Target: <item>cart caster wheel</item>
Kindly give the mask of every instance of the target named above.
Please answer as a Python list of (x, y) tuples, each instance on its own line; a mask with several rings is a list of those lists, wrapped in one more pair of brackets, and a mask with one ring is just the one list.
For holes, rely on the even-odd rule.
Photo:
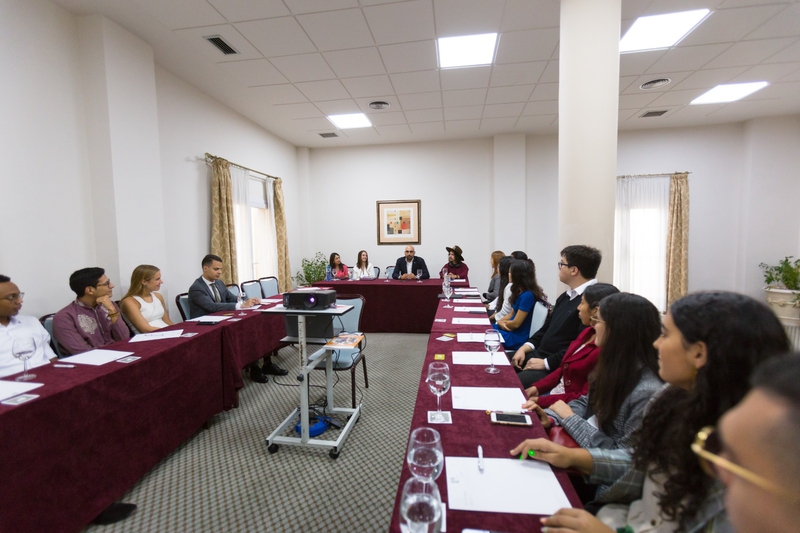
[(278, 445), (273, 443), (274, 444), (269, 445), (268, 450), (269, 453), (272, 454), (277, 453), (279, 449), (279, 447)]
[(332, 448), (329, 453), (329, 457), (332, 459), (337, 459), (339, 455), (339, 453), (337, 450), (337, 448)]

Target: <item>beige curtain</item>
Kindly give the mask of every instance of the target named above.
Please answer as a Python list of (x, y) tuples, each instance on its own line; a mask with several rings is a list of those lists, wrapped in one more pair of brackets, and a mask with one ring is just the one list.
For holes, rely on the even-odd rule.
[(222, 280), (227, 284), (238, 284), (238, 279), (236, 265), (236, 252), (234, 222), (232, 182), (230, 172), (230, 164), (226, 159), (216, 158), (211, 159), (212, 175), (212, 188), (211, 192), (212, 208), (211, 253), (217, 255), (222, 258), (223, 262)]
[(671, 176), (668, 218), (667, 250), (666, 289), (668, 304), (685, 295), (688, 289), (688, 241), (689, 219), (689, 194), (688, 173), (676, 173)]
[(285, 202), (282, 187), (282, 181), (279, 177), (273, 180), (274, 194), (274, 201), (275, 225), (277, 244), (278, 270), (279, 290), (283, 292), (291, 291), (292, 287), (291, 269), (290, 265), (285, 213)]

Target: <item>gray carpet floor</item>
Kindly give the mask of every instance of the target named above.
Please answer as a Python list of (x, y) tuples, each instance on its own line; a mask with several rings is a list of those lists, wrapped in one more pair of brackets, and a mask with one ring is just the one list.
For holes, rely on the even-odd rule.
[[(386, 531), (389, 526), (409, 431), (428, 334), (369, 334), (366, 358), (370, 388), (365, 390), (361, 368), (357, 369), (358, 396), (362, 402), (362, 414), (336, 460), (329, 458), (327, 450), (282, 445), (276, 454), (268, 453), (265, 439), (299, 403), (299, 391), (295, 377), (300, 364), (296, 348), (284, 347), (274, 361), (291, 372), (287, 377), (272, 378), (268, 384), (246, 383), (239, 395), (240, 407), (213, 417), (208, 430), (200, 430), (131, 488), (119, 501), (137, 503), (138, 509), (130, 518), (110, 526), (88, 526), (89, 533), (158, 531), (163, 532), (359, 532)], [(335, 406), (350, 407), (350, 372), (338, 372), (339, 381), (335, 388)], [(324, 398), (324, 371), (312, 374), (311, 402)], [(320, 438), (334, 439), (339, 430), (328, 429)]]

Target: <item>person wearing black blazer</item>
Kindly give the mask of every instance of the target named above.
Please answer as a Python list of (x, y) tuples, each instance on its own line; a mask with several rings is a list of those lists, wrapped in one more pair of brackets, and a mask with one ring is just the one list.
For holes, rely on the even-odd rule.
[[(398, 258), (392, 275), (394, 279), (408, 280), (409, 279), (417, 279), (416, 274), (418, 270), (422, 270), (422, 276), (418, 279), (429, 279), (430, 276), (424, 259), (415, 255), (415, 250), (413, 246), (407, 246), (404, 253), (404, 257)], [(411, 265), (411, 273), (409, 274), (407, 269), (409, 262)]]
[(558, 264), (560, 281), (570, 288), (559, 296), (552, 311), (541, 328), (513, 355), (512, 362), (524, 387), (527, 388), (559, 367), (566, 351), (571, 342), (575, 340), (585, 327), (580, 320), (577, 308), (580, 303), (583, 292), (587, 287), (598, 282), (595, 278), (602, 259), (600, 251), (592, 247), (581, 245), (575, 245), (564, 248), (561, 253), (561, 260)]

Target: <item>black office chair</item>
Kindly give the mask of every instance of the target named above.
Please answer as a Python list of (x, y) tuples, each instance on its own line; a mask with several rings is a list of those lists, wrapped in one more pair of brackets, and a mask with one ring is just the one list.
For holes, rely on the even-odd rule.
[(190, 315), (188, 293), (180, 293), (175, 298), (176, 305), (181, 315), (183, 321), (187, 321)]
[(67, 355), (62, 353), (58, 344), (58, 343), (53, 334), (53, 319), (56, 314), (48, 314), (39, 318), (40, 322), (50, 336), (50, 345), (54, 352), (59, 359)]

